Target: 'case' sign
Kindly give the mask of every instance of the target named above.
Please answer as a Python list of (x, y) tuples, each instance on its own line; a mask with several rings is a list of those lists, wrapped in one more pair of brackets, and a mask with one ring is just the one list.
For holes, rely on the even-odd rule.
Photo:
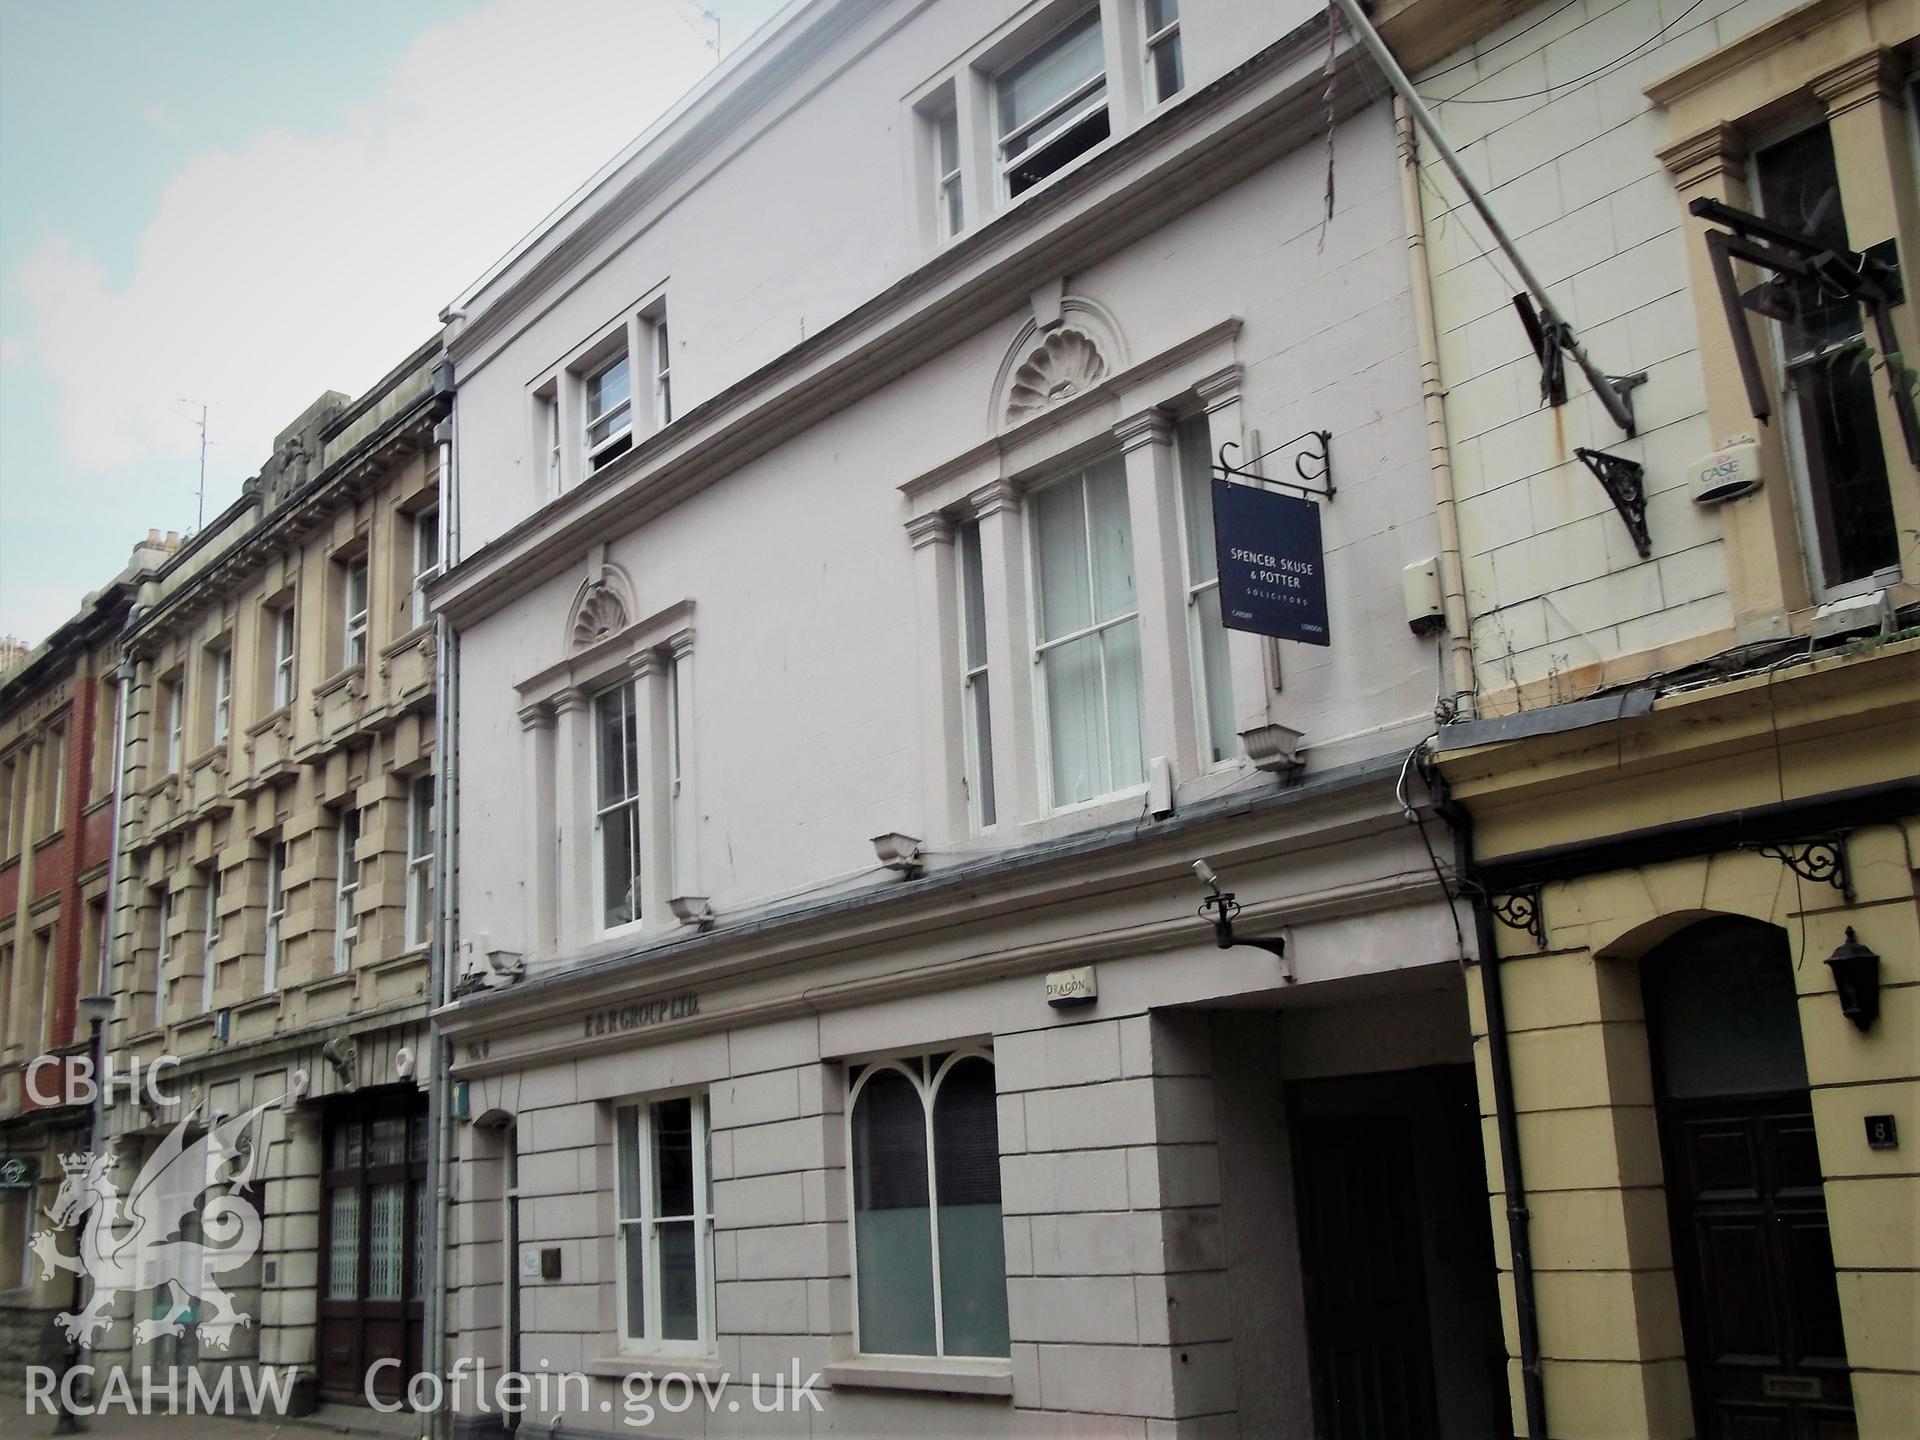
[(1319, 507), (1310, 501), (1217, 479), (1212, 484), (1222, 619), (1226, 627), (1323, 646), (1330, 644)]

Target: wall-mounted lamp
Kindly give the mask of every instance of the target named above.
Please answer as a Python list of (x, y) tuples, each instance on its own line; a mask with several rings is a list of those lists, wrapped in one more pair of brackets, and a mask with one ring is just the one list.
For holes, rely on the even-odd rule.
[(920, 858), (921, 840), (894, 831), (871, 838), (876, 855), (883, 867), (910, 879), (923, 869)]
[[(1232, 925), (1242, 908), (1232, 892), (1225, 892), (1220, 888), (1217, 875), (1205, 858), (1191, 862), (1194, 873), (1211, 892), (1200, 904), (1198, 913), (1212, 925), (1216, 946), (1222, 950), (1238, 946), (1258, 948), (1274, 955), (1285, 964), (1285, 938), (1249, 938), (1237, 936)], [(1291, 982), (1294, 978), (1290, 966), (1284, 968), (1284, 978)]]
[(1826, 961), (1833, 974), (1843, 1014), (1862, 1032), (1867, 1031), (1878, 1016), (1880, 1005), (1880, 957), (1868, 947), (1858, 942), (1853, 928), (1849, 925), (1845, 932), (1845, 940)]
[(704, 931), (711, 928), (715, 922), (715, 916), (708, 897), (700, 896), (674, 896), (669, 901), (670, 910), (680, 923)]

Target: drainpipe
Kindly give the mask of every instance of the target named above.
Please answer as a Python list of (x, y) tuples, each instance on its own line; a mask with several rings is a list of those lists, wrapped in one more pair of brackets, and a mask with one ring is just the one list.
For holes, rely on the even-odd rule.
[(1439, 359), (1420, 180), (1417, 132), (1404, 100), (1396, 93), (1393, 104), (1401, 172), (1401, 187), (1425, 416), (1440, 546), (1438, 561), (1445, 625), (1444, 639), (1452, 694), (1452, 719), (1469, 719), (1474, 713), (1475, 681), (1471, 644), (1471, 620), (1466, 597), (1445, 404), (1446, 389)]
[[(439, 772), (436, 790), (434, 870), (436, 909), (430, 946), (428, 991), (430, 1012), (446, 1002), (450, 991), (450, 957), (455, 929), (451, 853), (455, 832), (456, 762), (453, 741), (457, 686), (454, 632), (444, 616), (435, 614), (435, 764)], [(429, 1157), (429, 1189), (434, 1202), (433, 1267), (428, 1299), (427, 1342), (422, 1359), (433, 1374), (445, 1376), (447, 1340), (451, 1150), (452, 1130), (449, 1104), (451, 1045), (441, 1036), (438, 1022), (429, 1018), (429, 1119), (433, 1142)], [(450, 417), (435, 427), (439, 481), (440, 553), (443, 570), (458, 561), (457, 491), (453, 481), (452, 421)], [(445, 1403), (430, 1418), (430, 1434), (440, 1438), (451, 1434), (451, 1408)]]
[(1484, 1011), (1511, 1259), (1527, 1435), (1533, 1440), (1546, 1440), (1547, 1430), (1528, 1211), (1514, 1100), (1500, 961), (1493, 916), (1473, 858), (1473, 833), (1471, 815), (1453, 800), (1443, 776), (1431, 772), (1426, 776), (1435, 798), (1435, 809), (1455, 833), (1455, 883), (1469, 896), (1474, 919), (1479, 973)]
[[(98, 965), (96, 994), (111, 995), (110, 959), (114, 929), (118, 919), (119, 899), (117, 888), (119, 880), (127, 755), (127, 726), (130, 693), (137, 670), (131, 652), (123, 648), (116, 670), (116, 710), (114, 736), (115, 775), (111, 813), (111, 840), (105, 892), (114, 911), (104, 926)], [(130, 610), (124, 628), (130, 628), (142, 610), (136, 603)]]

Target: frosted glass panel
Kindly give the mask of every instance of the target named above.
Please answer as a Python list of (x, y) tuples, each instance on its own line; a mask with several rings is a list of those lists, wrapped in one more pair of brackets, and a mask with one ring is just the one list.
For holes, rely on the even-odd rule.
[(990, 1062), (963, 1058), (947, 1072), (936, 1095), (934, 1109), (937, 1190), (939, 1199), (941, 1301), (944, 1354), (970, 1356), (1006, 1356), (1009, 1342), (994, 1072)]
[(1042, 642), (1083, 629), (1091, 623), (1090, 578), (1088, 572), (1083, 487), (1077, 479), (1047, 487), (1036, 494), (1033, 501), (1039, 548)]
[(1144, 744), (1142, 734), (1142, 684), (1137, 621), (1129, 621), (1103, 631), (1101, 637), (1104, 652), (1109, 754), (1108, 790), (1116, 790), (1145, 783)]
[(368, 1298), (376, 1300), (395, 1300), (401, 1297), (404, 1231), (405, 1188), (403, 1184), (393, 1183), (372, 1187), (370, 1194), (370, 1216)]
[(360, 1195), (358, 1189), (338, 1188), (330, 1192), (329, 1208), (330, 1230), (327, 1298), (334, 1299), (357, 1299), (360, 1226)]
[(1648, 1003), (1658, 1043), (1662, 1093), (1678, 1099), (1805, 1091), (1808, 1083), (1788, 939), (1781, 929), (1755, 921), (1712, 921), (1690, 928), (1664, 944), (1644, 962)]
[(698, 1316), (698, 1289), (696, 1255), (696, 1221), (662, 1223), (658, 1230), (658, 1250), (662, 1338), (669, 1340), (695, 1340), (699, 1339)]
[(643, 1225), (633, 1224), (621, 1228), (619, 1234), (623, 1253), (625, 1318), (624, 1333), (629, 1339), (645, 1338), (644, 1307), (645, 1281), (645, 1233)]
[(1101, 722), (1102, 699), (1100, 669), (1101, 637), (1092, 634), (1047, 651), (1043, 660), (1047, 695), (1053, 802), (1058, 807), (1090, 799), (1107, 791), (1104, 735)]

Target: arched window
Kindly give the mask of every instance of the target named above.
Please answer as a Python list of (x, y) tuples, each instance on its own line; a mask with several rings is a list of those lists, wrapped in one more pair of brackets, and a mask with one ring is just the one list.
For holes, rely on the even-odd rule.
[(991, 1056), (982, 1051), (969, 1050), (872, 1063), (855, 1070), (851, 1078), (850, 1115), (858, 1347), (865, 1355), (1006, 1356), (1009, 1352), (995, 1082)]

